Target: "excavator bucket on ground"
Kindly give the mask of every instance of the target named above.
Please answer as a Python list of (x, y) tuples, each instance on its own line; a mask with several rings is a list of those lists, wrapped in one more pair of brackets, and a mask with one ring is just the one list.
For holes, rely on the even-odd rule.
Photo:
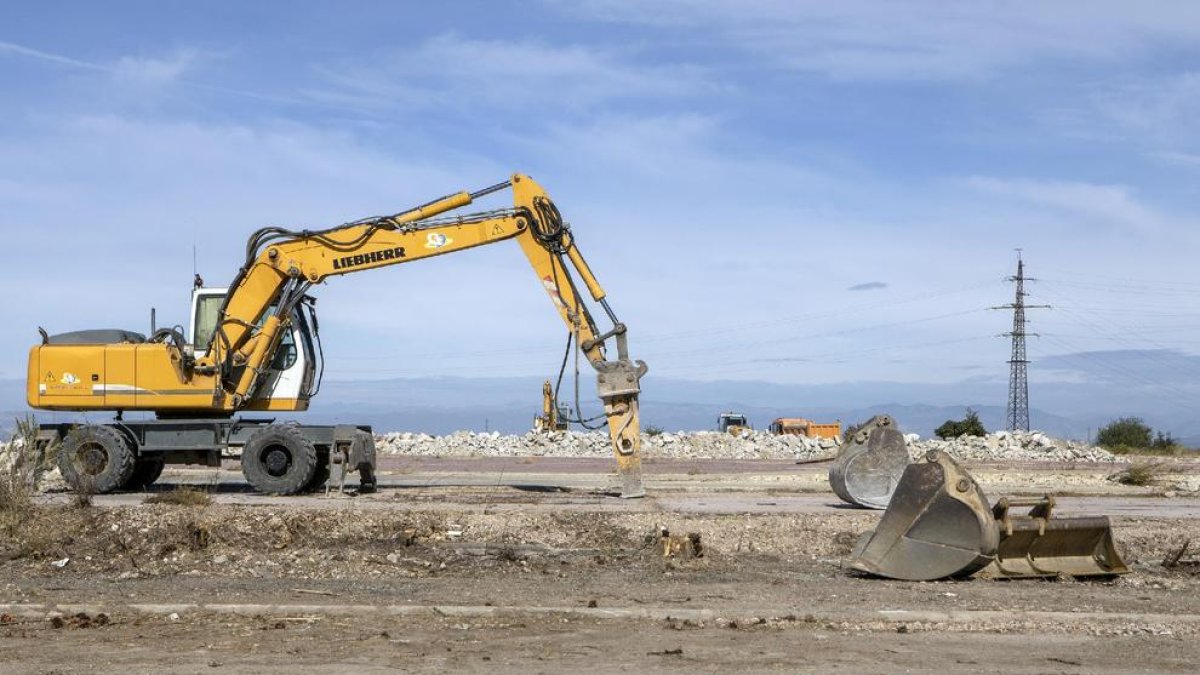
[(885, 509), (910, 460), (903, 435), (891, 417), (886, 415), (877, 415), (855, 432), (839, 454), (828, 475), (830, 484), (837, 495), (846, 502), (861, 507), (875, 509)]
[[(993, 510), (974, 479), (947, 454), (932, 450), (922, 462), (908, 466), (876, 530), (865, 535), (854, 549), (850, 563), (853, 569), (884, 577), (906, 580), (932, 580), (950, 577), (965, 577), (980, 571), (982, 576), (1001, 578), (1112, 576), (1129, 572), (1114, 546), (1107, 517), (1051, 518), (1054, 501), (1049, 496), (1035, 500), (1001, 499)], [(1032, 506), (1027, 515), (1009, 514), (1011, 507)]]
[[(1053, 496), (1047, 495), (1039, 499), (1025, 499), (1001, 498), (993, 508), (993, 515), (998, 527), (1000, 539), (995, 560), (981, 572), (981, 576), (1001, 578), (1026, 578), (1068, 576), (1078, 577), (1119, 575), (1130, 572), (1115, 548), (1109, 520), (1106, 516), (1063, 517), (1051, 518), (1055, 503)], [(1009, 511), (1012, 507), (1032, 507), (1026, 515), (1013, 515)]]
[(852, 554), (851, 566), (857, 570), (880, 576), (906, 580), (928, 580), (969, 575), (985, 567), (993, 561), (998, 544), (999, 535), (985, 496), (973, 479), (946, 454), (932, 450), (922, 462), (908, 465), (876, 529), (862, 537)]

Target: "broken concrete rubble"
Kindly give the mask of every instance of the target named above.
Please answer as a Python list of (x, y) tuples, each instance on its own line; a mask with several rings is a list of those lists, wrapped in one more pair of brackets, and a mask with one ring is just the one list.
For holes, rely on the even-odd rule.
[[(607, 434), (600, 432), (563, 431), (546, 434), (502, 435), (498, 433), (458, 432), (444, 436), (405, 432), (383, 434), (376, 438), (379, 453), (401, 455), (459, 457), (524, 456), (576, 457), (607, 457), (611, 453)], [(643, 435), (643, 456), (678, 459), (792, 459), (810, 461), (835, 458), (841, 441), (747, 431), (734, 435), (708, 431)], [(1051, 438), (1039, 432), (1025, 433), (997, 432), (984, 437), (966, 437), (950, 440), (921, 440), (914, 434), (905, 435), (909, 451), (915, 459), (932, 450), (945, 451), (960, 459), (971, 461), (1001, 460), (1075, 462), (1118, 462), (1122, 460), (1103, 449), (1074, 441)]]

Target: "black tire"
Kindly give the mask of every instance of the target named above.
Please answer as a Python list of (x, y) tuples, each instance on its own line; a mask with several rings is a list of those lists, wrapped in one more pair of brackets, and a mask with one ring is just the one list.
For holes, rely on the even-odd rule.
[(323, 490), (331, 475), (331, 467), (329, 463), (329, 459), (327, 455), (322, 454), (319, 458), (317, 467), (311, 480), (305, 487), (305, 492), (315, 492)]
[(241, 464), (244, 476), (259, 491), (270, 494), (289, 495), (304, 491), (317, 472), (318, 456), (315, 446), (295, 427), (288, 425), (270, 425), (253, 434), (243, 448)]
[(136, 463), (134, 471), (130, 478), (120, 489), (127, 491), (143, 491), (155, 482), (162, 474), (165, 464), (161, 459), (139, 459)]
[(136, 459), (127, 438), (115, 428), (102, 425), (81, 425), (73, 428), (65, 437), (59, 456), (59, 467), (66, 482), (74, 491), (89, 494), (104, 494), (119, 489), (129, 481), (135, 470)]

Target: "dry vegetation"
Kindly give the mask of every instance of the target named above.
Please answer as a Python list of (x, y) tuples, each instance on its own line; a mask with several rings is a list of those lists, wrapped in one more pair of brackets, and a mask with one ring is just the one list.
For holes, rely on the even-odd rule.
[(147, 504), (165, 504), (181, 506), (198, 507), (209, 506), (212, 502), (211, 492), (182, 485), (178, 485), (174, 490), (153, 494), (143, 501)]
[(1162, 466), (1158, 463), (1148, 462), (1140, 462), (1133, 464), (1127, 468), (1113, 475), (1112, 479), (1121, 484), (1133, 486), (1146, 486), (1152, 484), (1154, 480), (1162, 471)]
[(0, 511), (11, 515), (27, 511), (32, 503), (32, 498), (43, 475), (53, 466), (56, 459), (57, 447), (48, 447), (37, 443), (38, 426), (32, 417), (16, 420), (16, 429), (8, 444), (6, 452), (0, 453)]

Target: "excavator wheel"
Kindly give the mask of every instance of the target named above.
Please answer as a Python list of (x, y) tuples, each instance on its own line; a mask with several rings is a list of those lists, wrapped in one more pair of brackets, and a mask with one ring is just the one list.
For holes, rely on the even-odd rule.
[(138, 458), (132, 476), (119, 488), (124, 491), (143, 491), (158, 480), (164, 470), (165, 464), (161, 458)]
[(848, 440), (827, 475), (832, 488), (841, 499), (849, 504), (872, 509), (885, 509), (910, 460), (904, 437), (892, 417), (885, 415), (878, 415), (873, 417)]
[(135, 470), (135, 457), (127, 439), (121, 432), (111, 426), (99, 425), (83, 425), (74, 427), (66, 436), (59, 454), (59, 466), (65, 481), (76, 492), (91, 494), (104, 494), (119, 489), (128, 482)]
[(267, 494), (290, 495), (302, 492), (312, 481), (317, 470), (318, 454), (314, 444), (292, 425), (275, 424), (267, 426), (254, 433), (244, 446), (241, 459), (244, 476), (259, 491)]

